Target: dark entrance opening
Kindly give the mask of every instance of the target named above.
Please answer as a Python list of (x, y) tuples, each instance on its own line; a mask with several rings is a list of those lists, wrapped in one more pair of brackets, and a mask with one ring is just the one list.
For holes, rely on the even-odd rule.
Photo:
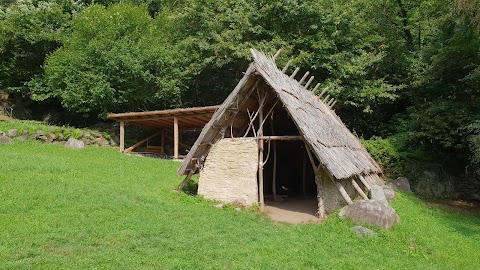
[[(317, 197), (317, 190), (314, 172), (306, 150), (303, 140), (277, 141), (272, 140), (265, 142), (264, 149), (264, 157), (266, 161), (264, 168), (264, 194), (267, 211), (274, 215), (269, 215), (275, 220), (275, 213), (279, 215), (278, 221), (298, 223), (310, 221), (316, 218), (318, 208)], [(282, 106), (277, 106), (273, 114), (273, 118), (265, 122), (264, 133), (267, 136), (275, 136), (300, 135), (298, 129)], [(274, 167), (276, 171), (275, 176), (275, 185), (273, 180), (274, 176)], [(274, 195), (274, 189), (276, 192), (276, 201)]]

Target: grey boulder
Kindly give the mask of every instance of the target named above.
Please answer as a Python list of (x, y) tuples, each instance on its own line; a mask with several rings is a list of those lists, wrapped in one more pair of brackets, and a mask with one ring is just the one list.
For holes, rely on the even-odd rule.
[(12, 139), (11, 138), (6, 136), (0, 135), (0, 144), (2, 144), (11, 143), (12, 141)]
[(361, 226), (355, 226), (351, 228), (351, 229), (356, 232), (359, 237), (367, 237), (376, 235), (377, 234), (373, 231), (365, 227)]
[(11, 137), (15, 137), (19, 135), (17, 134), (19, 134), (17, 129), (11, 129), (7, 131), (8, 136)]
[(67, 148), (69, 148), (80, 149), (85, 147), (85, 145), (83, 141), (72, 138), (71, 138), (65, 143), (64, 147)]
[(382, 185), (383, 191), (385, 196), (388, 201), (392, 201), (395, 197), (395, 192), (391, 186), (389, 185), (384, 185), (383, 187)]
[(411, 192), (411, 188), (408, 179), (404, 177), (398, 177), (398, 178), (394, 180), (390, 183), (394, 189), (397, 189), (404, 192)]
[(400, 221), (399, 217), (393, 208), (387, 204), (378, 201), (372, 200), (359, 200), (350, 205), (343, 208), (339, 213), (340, 217), (347, 218), (361, 224), (365, 224), (378, 226), (386, 229), (390, 229), (394, 224)]
[(370, 190), (369, 195), (370, 199), (386, 204), (388, 204), (388, 202), (386, 198), (384, 193), (384, 189), (380, 186), (376, 185), (373, 185)]

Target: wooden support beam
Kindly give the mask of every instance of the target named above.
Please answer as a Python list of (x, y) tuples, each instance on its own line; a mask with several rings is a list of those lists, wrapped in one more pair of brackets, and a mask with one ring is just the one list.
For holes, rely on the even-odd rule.
[(179, 148), (178, 145), (179, 138), (178, 123), (178, 118), (176, 117), (174, 117), (174, 123), (173, 127), (174, 131), (174, 159), (178, 159)]
[(290, 78), (294, 78), (299, 71), (300, 69), (298, 66), (290, 76)]
[(161, 134), (162, 132), (163, 131), (159, 131), (145, 138), (128, 148), (124, 150), (125, 153), (129, 153), (133, 151), (133, 150), (147, 141)]
[(365, 179), (362, 175), (359, 175), (358, 177), (362, 183), (367, 189), (367, 190), (371, 190), (371, 186), (370, 185)]
[(194, 171), (192, 170), (191, 169), (185, 178), (182, 182), (178, 187), (178, 190), (182, 190), (186, 184), (190, 179), (193, 174)]
[(308, 70), (300, 80), (299, 83), (302, 84), (303, 82), (308, 76), (310, 72)]
[(293, 62), (293, 60), (289, 60), (282, 70), (283, 73), (285, 73), (289, 67)]
[(314, 78), (314, 76), (311, 76), (307, 82), (304, 87), (307, 88), (308, 88), (309, 84), (310, 85)]
[(351, 179), (352, 183), (352, 184), (357, 192), (364, 200), (368, 200), (368, 198), (366, 194), (364, 192), (356, 182), (353, 178), (352, 180)]
[(124, 121), (120, 121), (120, 143), (119, 141), (120, 145), (120, 152), (124, 152), (125, 140), (125, 135), (124, 131), (125, 123)]
[(319, 88), (321, 84), (320, 83), (316, 83), (318, 84), (313, 88), (312, 92), (315, 93), (318, 88)]
[(338, 189), (342, 196), (349, 205), (353, 203), (352, 199), (350, 197), (346, 191), (343, 186), (340, 182), (333, 180), (336, 182), (335, 184), (337, 188)]

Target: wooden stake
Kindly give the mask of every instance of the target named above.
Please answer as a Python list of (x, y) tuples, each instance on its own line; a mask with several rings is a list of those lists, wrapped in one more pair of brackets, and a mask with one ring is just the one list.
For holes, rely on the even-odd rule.
[(178, 190), (182, 190), (186, 184), (190, 179), (193, 174), (193, 170), (190, 170), (190, 171), (182, 182), (178, 187)]
[(348, 194), (341, 183), (337, 181), (333, 180), (336, 182), (335, 184), (337, 188), (341, 194), (342, 196), (349, 205), (353, 203), (353, 202)]
[(325, 103), (327, 103), (328, 98), (329, 100), (330, 95), (328, 94), (323, 101)]
[(281, 47), (275, 54), (273, 57), (274, 61), (276, 59), (283, 49)]
[(124, 152), (125, 141), (124, 140), (124, 129), (125, 123), (124, 121), (120, 121), (120, 152)]
[(329, 106), (333, 103), (334, 99), (335, 98), (332, 98), (328, 101), (327, 106)]
[(321, 98), (324, 94), (326, 91), (327, 93), (328, 87), (327, 87), (325, 88), (324, 88), (322, 92), (319, 94), (318, 98)]
[(290, 76), (290, 78), (294, 78), (299, 71), (300, 69), (298, 66)]
[(289, 60), (282, 70), (283, 73), (285, 73), (289, 67), (293, 62), (293, 60)]
[(310, 85), (314, 78), (314, 76), (311, 76), (309, 80), (307, 82), (304, 87), (307, 88), (308, 88), (309, 84)]
[(330, 106), (331, 110), (337, 102), (337, 100), (335, 100)]
[(352, 184), (358, 193), (363, 199), (368, 200), (368, 197), (367, 196), (356, 182), (353, 178), (352, 181), (351, 179), (352, 183)]
[(178, 118), (176, 117), (174, 117), (174, 159), (178, 159), (179, 146), (178, 143), (179, 139), (178, 128)]
[(308, 76), (310, 72), (308, 70), (304, 75), (299, 82), (301, 85), (303, 82)]

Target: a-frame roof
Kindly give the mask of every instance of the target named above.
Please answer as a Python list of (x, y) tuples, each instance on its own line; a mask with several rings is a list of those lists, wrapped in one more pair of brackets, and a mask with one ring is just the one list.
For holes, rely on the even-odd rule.
[(381, 174), (381, 169), (361, 144), (358, 138), (353, 135), (330, 107), (294, 79), (285, 74), (277, 68), (274, 59), (252, 49), (252, 55), (254, 60), (237, 86), (228, 97), (209, 122), (204, 128), (196, 142), (182, 164), (178, 172), (181, 176), (189, 171), (197, 171), (197, 163), (205, 159), (212, 144), (223, 136), (221, 127), (227, 125), (236, 114), (232, 108), (241, 106), (251, 93), (257, 80), (263, 80), (269, 85), (281, 102), (303, 137), (322, 166), (336, 179), (344, 179), (360, 175)]

